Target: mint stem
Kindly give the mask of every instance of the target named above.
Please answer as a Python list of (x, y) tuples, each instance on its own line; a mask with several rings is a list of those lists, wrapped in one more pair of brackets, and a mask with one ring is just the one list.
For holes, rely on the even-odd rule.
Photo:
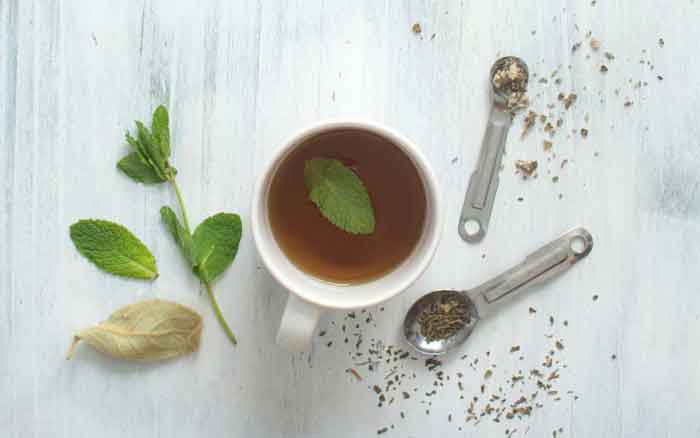
[(236, 337), (226, 322), (213, 292), (210, 282), (204, 281), (203, 282), (205, 286), (213, 308), (218, 319), (220, 324), (233, 345), (236, 345), (237, 343)]
[[(233, 345), (237, 345), (237, 341), (235, 336), (226, 321), (219, 306), (215, 296), (210, 282), (202, 280), (203, 285), (204, 284), (215, 314), (220, 324)], [(189, 225), (183, 199), (175, 178), (171, 177), (169, 180), (175, 192), (183, 220), (183, 224), (186, 230), (190, 235), (192, 234)]]
[(186, 211), (181, 193), (178, 185), (174, 177), (170, 177), (169, 180), (171, 184), (174, 189), (176, 196), (180, 209), (182, 215), (183, 221), (184, 226), (187, 232), (191, 234), (191, 231), (189, 225)]

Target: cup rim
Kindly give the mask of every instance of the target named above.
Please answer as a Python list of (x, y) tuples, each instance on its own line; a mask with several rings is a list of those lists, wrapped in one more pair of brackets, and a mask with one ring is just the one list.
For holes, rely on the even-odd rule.
[[(428, 267), (435, 253), (441, 237), (442, 223), (441, 198), (436, 177), (426, 158), (413, 142), (393, 129), (379, 123), (363, 119), (353, 118), (336, 118), (321, 120), (296, 132), (285, 140), (280, 147), (276, 149), (263, 168), (255, 183), (251, 210), (251, 225), (256, 249), (268, 271), (286, 290), (303, 300), (326, 308), (341, 309), (352, 309), (373, 306), (386, 301), (403, 292), (415, 282)], [(433, 205), (426, 214), (431, 214), (432, 225), (422, 233), (428, 237), (421, 252), (410, 255), (408, 259), (415, 259), (414, 266), (404, 275), (385, 293), (374, 296), (359, 303), (342, 303), (335, 300), (330, 296), (311, 296), (302, 288), (295, 287), (295, 281), (287, 276), (274, 260), (274, 256), (263, 247), (264, 218), (260, 217), (260, 212), (267, 212), (267, 207), (260, 204), (267, 201), (266, 195), (275, 172), (281, 162), (291, 151), (305, 140), (316, 135), (339, 129), (354, 129), (367, 131), (385, 137), (402, 150), (413, 162), (423, 182), (426, 195)], [(295, 269), (303, 275), (323, 283), (325, 282), (295, 266)], [(379, 281), (382, 277), (361, 284), (341, 287), (359, 287)], [(284, 255), (273, 234), (270, 238)], [(339, 286), (328, 282), (328, 288)]]

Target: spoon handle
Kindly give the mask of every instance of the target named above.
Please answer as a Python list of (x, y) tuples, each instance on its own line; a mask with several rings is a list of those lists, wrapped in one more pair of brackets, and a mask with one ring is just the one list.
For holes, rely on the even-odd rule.
[(476, 296), (478, 301), (484, 301), (486, 305), (494, 303), (509, 295), (521, 290), (528, 286), (539, 283), (567, 270), (574, 264), (589, 254), (593, 245), (593, 239), (590, 233), (583, 228), (578, 228), (569, 232), (526, 257), (523, 262), (491, 280), (468, 292), (470, 296)]
[(471, 175), (460, 217), (458, 231), (463, 240), (472, 243), (476, 243), (482, 240), (487, 230), (499, 180), (498, 176), (508, 132), (512, 119), (511, 114), (501, 105), (494, 103), (491, 110), (485, 134), (483, 138), (476, 169)]

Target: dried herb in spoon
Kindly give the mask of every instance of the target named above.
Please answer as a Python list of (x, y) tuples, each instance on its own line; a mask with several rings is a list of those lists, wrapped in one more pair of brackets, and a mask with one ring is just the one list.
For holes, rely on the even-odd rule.
[(429, 343), (434, 340), (442, 340), (450, 337), (470, 322), (470, 318), (469, 309), (463, 298), (456, 292), (442, 296), (439, 301), (437, 301), (422, 311), (418, 318), (421, 333)]

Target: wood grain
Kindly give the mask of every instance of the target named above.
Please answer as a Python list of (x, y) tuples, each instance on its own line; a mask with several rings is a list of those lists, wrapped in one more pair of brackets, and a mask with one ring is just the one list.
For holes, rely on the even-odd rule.
[[(505, 429), (519, 429), (513, 436), (548, 436), (560, 426), (567, 437), (700, 436), (697, 401), (700, 397), (700, 295), (694, 273), (700, 263), (700, 124), (700, 63), (695, 55), (700, 34), (700, 6), (696, 0), (615, 2), (575, 0), (419, 1), (121, 1), (0, 0), (0, 346), (0, 429), (6, 437), (188, 437), (192, 436), (299, 437), (365, 437), (393, 424), (385, 436), (505, 436)], [(451, 381), (425, 407), (420, 396), (379, 409), (370, 385), (384, 377), (362, 369), (363, 383), (344, 371), (355, 364), (338, 330), (346, 314), (328, 311), (321, 326), (330, 334), (317, 340), (315, 353), (296, 357), (275, 347), (274, 336), (286, 296), (262, 267), (248, 230), (252, 181), (281, 141), (319, 118), (353, 116), (376, 120), (396, 128), (419, 144), (440, 178), (448, 218), (434, 264), (408, 292), (372, 312), (377, 322), (362, 326), (364, 337), (399, 345), (397, 327), (409, 304), (425, 290), (472, 287), (518, 262), (522, 256), (574, 226), (585, 225), (597, 240), (591, 257), (566, 275), (540, 288), (482, 325), (463, 350), (472, 358), (486, 356), (505, 370), (520, 366), (507, 351), (513, 344), (521, 345), (523, 371), (535, 366), (549, 346), (548, 315), (556, 317), (556, 335), (566, 340), (560, 389), (574, 391), (581, 398), (564, 397), (511, 424), (464, 424), (465, 405)], [(158, 208), (175, 200), (168, 188), (137, 186), (114, 169), (126, 149), (122, 134), (161, 102), (171, 109), (175, 164), (193, 224), (218, 211), (238, 212), (243, 217), (244, 235), (237, 261), (216, 285), (220, 303), (241, 343), (233, 350), (218, 326), (203, 293), (159, 221)], [(485, 73), (498, 54), (519, 54), (530, 64), (533, 108), (547, 113), (561, 91), (579, 94), (573, 111), (562, 112), (563, 125), (554, 138), (553, 154), (543, 152), (541, 127), (520, 142), (518, 120), (509, 140), (489, 234), (482, 244), (470, 247), (458, 238), (456, 224), (469, 174), (475, 165), (489, 101)], [(72, 362), (62, 360), (73, 332), (94, 323), (118, 307), (149, 296), (171, 299), (198, 309), (206, 320), (200, 353), (158, 366), (115, 362), (83, 347)], [(68, 226), (79, 218), (113, 219), (129, 227), (155, 252), (162, 276), (153, 284), (105, 276), (79, 256), (68, 239)], [(539, 178), (526, 181), (514, 174), (515, 159), (538, 159)], [(433, 379), (419, 362), (408, 366), (422, 392), (431, 391)], [(469, 368), (457, 355), (443, 365), (448, 375)], [(469, 392), (480, 386), (483, 368), (464, 375)], [(536, 82), (558, 68), (561, 84)], [(590, 50), (586, 33), (603, 42), (599, 53)], [(586, 140), (570, 130), (584, 127), (591, 132)], [(410, 30), (416, 21), (423, 27), (420, 36)], [(603, 59), (604, 50), (615, 54), (613, 62)]]

